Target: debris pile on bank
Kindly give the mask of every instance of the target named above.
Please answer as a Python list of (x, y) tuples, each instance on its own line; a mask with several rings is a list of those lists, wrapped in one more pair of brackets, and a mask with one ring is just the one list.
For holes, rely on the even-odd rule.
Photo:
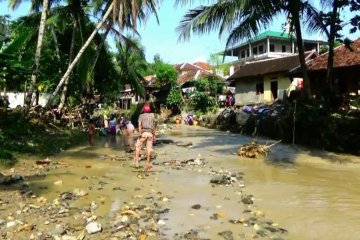
[(240, 147), (239, 152), (238, 150), (238, 155), (242, 157), (251, 158), (257, 158), (263, 156), (265, 156), (272, 151), (269, 149), (276, 144), (280, 142), (280, 141), (270, 145), (266, 145), (259, 144), (255, 141), (251, 141), (251, 142)]

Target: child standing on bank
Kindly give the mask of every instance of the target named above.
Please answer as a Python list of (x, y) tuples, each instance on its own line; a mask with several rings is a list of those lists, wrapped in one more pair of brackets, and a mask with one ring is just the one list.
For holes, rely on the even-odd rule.
[(89, 135), (89, 142), (90, 146), (93, 146), (94, 144), (95, 127), (94, 120), (92, 119), (90, 119), (88, 127)]

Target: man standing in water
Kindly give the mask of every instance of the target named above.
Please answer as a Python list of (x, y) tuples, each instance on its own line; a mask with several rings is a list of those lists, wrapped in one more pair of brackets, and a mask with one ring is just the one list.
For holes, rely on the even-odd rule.
[(143, 113), (139, 115), (138, 126), (139, 137), (138, 139), (135, 146), (135, 150), (134, 165), (138, 166), (139, 163), (140, 151), (146, 141), (147, 153), (147, 163), (146, 170), (151, 170), (152, 168), (151, 159), (151, 155), (153, 144), (153, 142), (155, 138), (155, 119), (154, 115), (151, 111), (150, 104), (146, 103), (145, 104), (143, 108)]

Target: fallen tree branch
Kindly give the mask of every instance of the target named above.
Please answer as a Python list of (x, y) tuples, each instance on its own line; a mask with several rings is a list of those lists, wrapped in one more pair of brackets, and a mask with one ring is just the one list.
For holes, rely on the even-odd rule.
[(259, 144), (255, 141), (251, 141), (251, 142), (240, 147), (238, 154), (238, 155), (242, 157), (253, 158), (257, 158), (260, 156), (265, 156), (270, 152), (270, 148), (277, 144), (281, 142), (281, 140), (278, 141), (270, 145), (263, 145)]

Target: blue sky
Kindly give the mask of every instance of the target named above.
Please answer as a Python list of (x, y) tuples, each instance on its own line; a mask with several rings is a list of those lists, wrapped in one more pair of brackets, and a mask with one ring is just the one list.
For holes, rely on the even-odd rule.
[[(187, 41), (178, 42), (178, 34), (175, 30), (186, 11), (192, 7), (197, 6), (193, 4), (185, 7), (179, 6), (175, 8), (173, 0), (164, 0), (158, 12), (159, 24), (157, 24), (155, 16), (150, 16), (145, 26), (140, 26), (138, 30), (141, 35), (141, 43), (145, 48), (147, 61), (151, 62), (155, 54), (160, 54), (160, 57), (166, 62), (173, 64), (186, 62), (205, 61), (209, 59), (210, 54), (224, 50), (226, 39), (226, 35), (221, 38), (218, 35), (215, 31), (210, 34), (206, 34), (202, 36), (193, 36)], [(7, 6), (8, 1), (0, 1), (0, 15), (8, 14), (15, 18), (29, 12), (29, 4), (26, 2), (15, 11), (10, 11)], [(279, 17), (268, 30), (281, 31), (281, 26), (285, 21), (285, 17)], [(358, 33), (350, 38), (352, 39), (359, 37), (359, 33)], [(311, 39), (318, 39), (318, 36), (312, 36)], [(304, 34), (306, 38), (310, 37), (306, 34)]]

